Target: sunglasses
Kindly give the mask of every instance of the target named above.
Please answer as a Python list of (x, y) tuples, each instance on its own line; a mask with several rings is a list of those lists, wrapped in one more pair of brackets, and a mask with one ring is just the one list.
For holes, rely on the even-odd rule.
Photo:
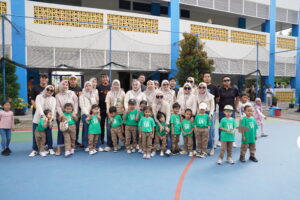
[(46, 91), (49, 92), (53, 93), (54, 91), (54, 90), (47, 88)]
[(224, 79), (223, 82), (230, 82), (230, 79)]
[(192, 83), (194, 82), (192, 80), (188, 80), (185, 82)]
[(184, 87), (184, 90), (191, 90), (191, 88), (189, 87)]
[(200, 89), (206, 89), (206, 87), (197, 87)]
[(163, 99), (163, 96), (156, 96), (157, 99)]

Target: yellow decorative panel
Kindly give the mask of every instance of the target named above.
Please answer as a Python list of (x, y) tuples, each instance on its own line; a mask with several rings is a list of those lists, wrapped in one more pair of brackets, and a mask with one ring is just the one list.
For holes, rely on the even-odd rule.
[(296, 43), (295, 39), (284, 38), (278, 37), (277, 38), (277, 47), (283, 49), (296, 49)]
[[(103, 28), (103, 14), (101, 13), (89, 12), (73, 10), (60, 9), (54, 8), (35, 6), (34, 9), (34, 17), (38, 19), (34, 19), (34, 23), (43, 24), (53, 25), (68, 26), (80, 27), (89, 28)], [(87, 22), (88, 23), (83, 23), (83, 22)]]
[[(154, 19), (145, 18), (137, 17), (126, 16), (120, 15), (108, 14), (108, 24), (117, 25), (119, 26), (112, 26), (113, 31), (114, 30), (129, 31), (140, 32), (145, 33), (158, 34), (158, 30), (157, 32), (158, 26), (158, 20)], [(134, 27), (135, 28), (130, 28), (130, 27)]]
[(276, 92), (276, 94), (275, 94), (278, 99), (278, 102), (290, 102), (290, 101), (294, 96), (294, 92), (292, 91), (288, 91), (290, 92)]
[(228, 37), (229, 31), (226, 29), (210, 27), (206, 26), (198, 25), (191, 24), (191, 33), (195, 34), (199, 34), (199, 38), (211, 40), (223, 41), (227, 42), (228, 41)]
[(7, 7), (6, 2), (0, 2), (0, 14), (7, 14)]
[(238, 31), (232, 30), (231, 33), (231, 42), (236, 43), (251, 45), (256, 45), (257, 40), (259, 42), (259, 46), (266, 46), (266, 42), (267, 38), (266, 35), (262, 34), (248, 33), (249, 32)]

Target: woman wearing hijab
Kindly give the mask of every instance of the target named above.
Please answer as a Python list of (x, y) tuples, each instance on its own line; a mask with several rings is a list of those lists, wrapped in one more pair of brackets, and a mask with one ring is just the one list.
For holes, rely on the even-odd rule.
[(191, 109), (192, 111), (193, 116), (195, 116), (197, 111), (197, 100), (195, 95), (193, 94), (192, 93), (192, 87), (190, 83), (185, 83), (183, 89), (183, 95), (179, 96), (179, 99), (178, 97), (177, 101), (180, 105), (181, 106), (180, 110), (180, 114), (182, 115), (184, 114), (186, 109)]
[(134, 79), (132, 82), (132, 90), (130, 90), (126, 93), (124, 101), (124, 106), (126, 111), (128, 108), (128, 103), (129, 99), (135, 99), (136, 101), (136, 107), (138, 110), (140, 102), (143, 100), (147, 101), (146, 95), (141, 91), (141, 89), (140, 82), (138, 80)]
[(207, 106), (206, 112), (208, 113), (211, 120), (211, 124), (209, 132), (209, 144), (211, 144), (212, 145), (208, 145), (208, 151), (210, 148), (209, 155), (212, 156), (214, 155), (214, 140), (215, 134), (214, 132), (215, 120), (212, 119), (214, 113), (215, 107), (214, 95), (210, 94), (207, 87), (206, 83), (202, 82), (201, 82), (198, 87), (198, 92), (196, 97), (198, 106), (202, 103), (205, 103)]
[(150, 80), (148, 81), (147, 82), (147, 87), (145, 91), (144, 92), (145, 96), (146, 94), (147, 102), (148, 106), (152, 106), (155, 100), (156, 91), (154, 83), (154, 81)]
[(163, 80), (161, 85), (160, 90), (162, 92), (164, 100), (165, 101), (167, 102), (170, 108), (171, 111), (173, 105), (176, 101), (175, 92), (174, 90), (170, 89), (170, 85), (168, 80)]
[[(56, 101), (56, 107), (57, 115), (57, 119), (62, 119), (60, 118), (64, 116), (63, 111), (64, 113), (64, 105), (67, 103), (71, 103), (73, 106), (73, 110), (72, 117), (73, 115), (76, 119), (77, 118), (78, 110), (78, 98), (74, 91), (69, 90), (69, 85), (68, 80), (63, 80), (59, 85), (59, 93), (55, 95)], [(59, 126), (60, 122), (61, 121), (57, 120), (58, 128), (57, 145), (58, 145), (56, 153), (54, 153), (58, 156), (61, 155), (61, 148), (64, 144), (64, 137), (62, 131), (60, 131)]]
[[(186, 83), (189, 83), (190, 84), (192, 89), (191, 88), (191, 93), (195, 95), (196, 97), (197, 93), (197, 86), (195, 84), (195, 79), (192, 77), (188, 77), (186, 81)], [(182, 88), (180, 88), (177, 95), (177, 99), (182, 95), (184, 94), (184, 89)]]
[(97, 105), (99, 102), (99, 94), (97, 88), (98, 81), (97, 78), (93, 77), (89, 80), (92, 84), (93, 92), (96, 97)]
[(97, 97), (95, 93), (93, 90), (92, 82), (88, 81), (86, 82), (85, 82), (83, 91), (79, 98), (79, 103), (81, 110), (83, 127), (82, 130), (82, 144), (85, 149), (85, 151), (89, 151), (88, 146), (88, 125), (86, 121), (87, 116), (90, 114), (91, 109), (92, 105), (97, 104)]
[[(45, 87), (45, 88), (36, 98), (36, 111), (33, 118), (33, 147), (32, 151), (29, 155), (29, 157), (33, 157), (36, 156), (38, 151), (35, 138), (35, 129), (36, 129), (41, 118), (41, 117), (45, 117), (44, 110), (48, 109), (51, 110), (53, 119), (50, 120), (53, 122), (55, 117), (56, 103), (56, 99), (52, 96), (54, 93), (54, 88), (51, 84)], [(52, 128), (48, 128), (45, 130), (46, 134), (46, 144), (48, 145), (49, 153), (52, 155), (56, 154), (55, 153), (53, 149), (52, 132)]]
[(107, 113), (109, 113), (109, 108), (113, 106), (115, 106), (117, 109), (117, 114), (123, 115), (125, 109), (124, 106), (125, 93), (121, 88), (120, 81), (115, 79), (112, 83), (111, 89), (107, 94), (105, 101), (107, 110)]

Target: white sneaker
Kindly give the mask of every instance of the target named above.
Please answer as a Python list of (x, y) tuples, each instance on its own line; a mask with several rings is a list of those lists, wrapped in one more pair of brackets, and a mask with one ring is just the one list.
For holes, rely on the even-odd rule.
[(50, 155), (55, 155), (55, 151), (52, 149), (50, 149), (48, 150)]
[(221, 163), (223, 162), (221, 158), (218, 158), (217, 163), (219, 165), (223, 164)]
[(136, 151), (136, 149), (134, 148), (130, 151), (133, 153), (137, 152)]
[(131, 150), (127, 150), (127, 153), (130, 154), (132, 153)]
[(217, 143), (217, 147), (221, 147), (221, 142), (219, 140)]
[(187, 154), (187, 152), (185, 151), (180, 151), (180, 154)]
[(41, 152), (39, 153), (42, 157), (46, 157), (47, 155), (48, 154), (44, 151), (45, 152)]
[(193, 152), (193, 155), (197, 155), (197, 151), (195, 149)]
[(147, 154), (144, 154), (143, 157), (143, 159), (147, 159)]
[(160, 153), (160, 156), (164, 156), (164, 152), (162, 150)]
[(149, 154), (147, 154), (147, 159), (150, 159), (151, 157), (151, 155)]
[(89, 152), (89, 148), (85, 148), (85, 152)]
[(108, 152), (112, 150), (112, 148), (110, 147), (106, 147), (105, 146), (104, 151)]
[(95, 155), (97, 152), (97, 150), (95, 149), (93, 151)]
[(153, 157), (157, 154), (156, 153), (154, 150), (151, 154), (151, 157)]
[(227, 161), (229, 164), (234, 164), (234, 162), (232, 158), (228, 158)]
[(89, 150), (89, 155), (93, 155), (98, 151), (92, 150), (90, 152)]
[(71, 155), (72, 155), (71, 151), (66, 151), (65, 153), (65, 157), (67, 157)]
[(71, 154), (74, 154), (75, 153), (75, 149), (71, 149), (70, 153), (71, 151)]
[(191, 157), (195, 156), (194, 155), (193, 152), (190, 152), (189, 155)]
[(213, 147), (210, 151), (209, 156), (213, 156), (215, 152), (215, 151)]
[(99, 152), (103, 152), (105, 150), (101, 147), (99, 147), (98, 150)]
[(33, 157), (37, 155), (38, 154), (37, 151), (32, 151), (29, 155), (29, 157)]
[(233, 147), (236, 148), (237, 146), (235, 142), (233, 142)]
[(171, 152), (168, 148), (165, 153), (168, 155), (171, 155)]
[(143, 150), (141, 149), (138, 150), (139, 153), (143, 153)]
[(138, 144), (136, 147), (137, 151), (138, 150), (140, 149)]

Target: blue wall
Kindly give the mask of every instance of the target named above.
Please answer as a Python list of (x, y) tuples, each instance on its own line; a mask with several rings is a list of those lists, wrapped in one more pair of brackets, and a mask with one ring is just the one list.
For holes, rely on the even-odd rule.
[(238, 18), (238, 28), (246, 29), (246, 18), (240, 18), (242, 17)]
[[(17, 62), (21, 64), (26, 64), (25, 43), (25, 32), (24, 30), (20, 28), (17, 30), (13, 28), (12, 29), (12, 60)], [(19, 97), (24, 98), (27, 102), (27, 70), (23, 68), (17, 67), (16, 74), (18, 77), (18, 83), (20, 83)], [(11, 0), (11, 14), (14, 15), (25, 16), (25, 0)], [(13, 24), (14, 24), (21, 27), (25, 27), (25, 19), (24, 17), (20, 17), (12, 16), (11, 20)]]
[(160, 3), (152, 3), (151, 6), (151, 14), (155, 16), (160, 16)]

